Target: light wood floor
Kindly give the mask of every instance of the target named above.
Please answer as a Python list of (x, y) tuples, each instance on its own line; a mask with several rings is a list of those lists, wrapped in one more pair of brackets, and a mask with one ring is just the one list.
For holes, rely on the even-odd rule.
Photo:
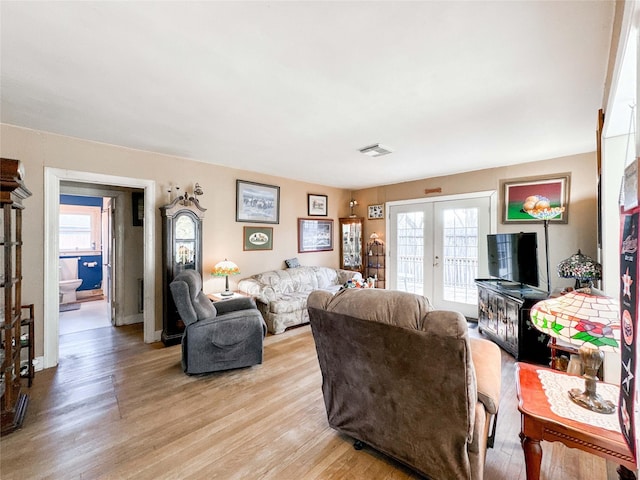
[[(404, 467), (370, 449), (354, 451), (351, 439), (340, 435), (328, 427), (321, 392), (321, 379), (312, 337), (308, 326), (290, 330), (281, 335), (266, 337), (265, 360), (261, 366), (197, 377), (186, 376), (180, 369), (180, 346), (166, 348), (159, 344), (145, 345), (142, 341), (142, 326), (135, 325), (116, 328), (105, 328), (61, 336), (61, 365), (38, 373), (30, 393), (30, 403), (23, 428), (0, 439), (0, 477), (5, 480), (16, 479), (276, 479), (280, 480), (319, 479), (415, 479), (419, 477)], [(490, 480), (525, 480), (523, 456), (518, 437), (520, 420), (516, 405), (513, 358), (503, 353), (503, 390), (495, 448), (488, 451), (485, 479)], [(598, 480), (616, 477), (615, 467), (592, 455), (543, 442), (543, 480)]]

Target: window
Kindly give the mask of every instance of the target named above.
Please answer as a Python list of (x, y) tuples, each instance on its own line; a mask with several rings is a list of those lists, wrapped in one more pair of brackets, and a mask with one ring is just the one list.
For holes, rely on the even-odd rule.
[(478, 208), (453, 208), (444, 210), (443, 245), (443, 272), (444, 300), (476, 305), (477, 301), (477, 289), (475, 283), (478, 273)]
[(402, 291), (424, 295), (424, 249), (425, 245), (424, 232), (424, 213), (420, 211), (398, 213), (397, 218), (397, 237), (396, 241), (397, 249), (397, 289)]
[(101, 211), (100, 207), (60, 205), (59, 228), (59, 248), (61, 252), (77, 251), (82, 250), (92, 251), (100, 249), (100, 221)]

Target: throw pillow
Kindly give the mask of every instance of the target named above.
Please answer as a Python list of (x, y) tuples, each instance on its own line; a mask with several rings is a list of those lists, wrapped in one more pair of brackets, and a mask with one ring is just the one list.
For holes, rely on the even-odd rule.
[(300, 266), (298, 259), (294, 257), (295, 258), (286, 259), (285, 262), (288, 268), (296, 268)]

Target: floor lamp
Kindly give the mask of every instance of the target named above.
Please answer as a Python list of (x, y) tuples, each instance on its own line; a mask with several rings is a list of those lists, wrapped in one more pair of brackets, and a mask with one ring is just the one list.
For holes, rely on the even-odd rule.
[(523, 209), (526, 213), (535, 218), (543, 221), (544, 227), (545, 249), (547, 284), (547, 290), (550, 294), (551, 292), (550, 269), (548, 227), (550, 220), (564, 213), (565, 207), (551, 207), (549, 199), (540, 195), (535, 195), (526, 198), (523, 205)]

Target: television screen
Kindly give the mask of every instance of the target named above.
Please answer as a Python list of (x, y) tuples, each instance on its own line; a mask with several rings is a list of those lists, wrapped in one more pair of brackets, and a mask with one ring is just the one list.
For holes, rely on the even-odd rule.
[(493, 234), (487, 236), (489, 273), (493, 277), (505, 280), (538, 287), (537, 235), (535, 232), (527, 233), (522, 233), (508, 234)]

